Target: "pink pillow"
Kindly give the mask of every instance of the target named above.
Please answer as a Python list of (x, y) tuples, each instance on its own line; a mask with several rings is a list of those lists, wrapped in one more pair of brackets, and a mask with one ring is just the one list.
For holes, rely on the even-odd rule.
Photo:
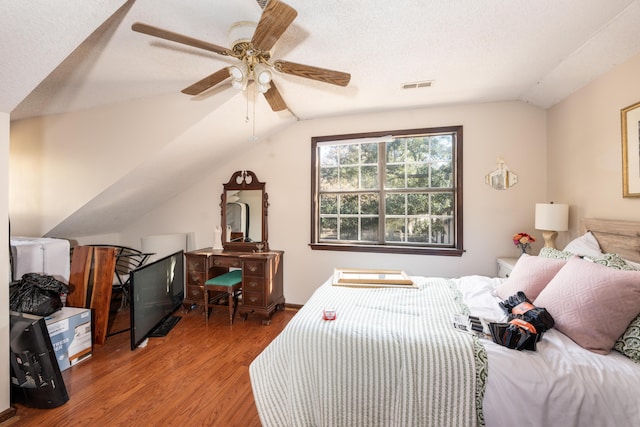
[(618, 270), (578, 258), (571, 258), (566, 264), (543, 290), (534, 302), (534, 306), (546, 308), (555, 321), (555, 327), (585, 349), (601, 354), (608, 354), (619, 337), (623, 334), (630, 323), (640, 312), (640, 272)]
[(567, 262), (567, 260), (556, 259), (533, 256), (526, 254), (522, 254), (518, 260), (507, 280), (500, 285), (496, 290), (498, 296), (503, 300), (515, 294), (519, 291), (523, 291), (528, 298), (532, 301), (539, 295), (542, 290), (551, 280), (556, 274)]

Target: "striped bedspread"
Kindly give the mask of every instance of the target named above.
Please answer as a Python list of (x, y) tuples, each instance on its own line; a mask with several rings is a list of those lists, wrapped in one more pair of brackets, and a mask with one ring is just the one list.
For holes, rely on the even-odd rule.
[[(279, 336), (250, 365), (251, 382), (258, 411), (264, 426), (469, 426), (483, 425), (482, 404), (487, 368), (486, 354), (478, 339), (452, 328), (452, 314), (467, 311), (453, 282), (448, 279), (413, 277), (418, 289), (368, 288), (352, 288), (332, 286), (329, 281), (320, 287)], [(328, 307), (336, 308), (337, 318), (333, 321), (322, 320), (322, 310)]]

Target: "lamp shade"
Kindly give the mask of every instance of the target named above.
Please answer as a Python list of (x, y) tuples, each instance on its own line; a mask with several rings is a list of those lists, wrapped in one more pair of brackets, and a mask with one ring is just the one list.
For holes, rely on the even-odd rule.
[(535, 211), (535, 229), (541, 230), (562, 231), (568, 231), (568, 212), (569, 208), (568, 204), (562, 204), (550, 203), (546, 204), (542, 203), (537, 203)]

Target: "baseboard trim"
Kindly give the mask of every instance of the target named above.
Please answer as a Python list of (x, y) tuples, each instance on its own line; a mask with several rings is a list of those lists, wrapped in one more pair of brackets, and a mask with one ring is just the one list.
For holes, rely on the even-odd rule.
[(0, 423), (2, 423), (16, 416), (17, 412), (16, 408), (12, 406), (1, 412), (0, 413)]

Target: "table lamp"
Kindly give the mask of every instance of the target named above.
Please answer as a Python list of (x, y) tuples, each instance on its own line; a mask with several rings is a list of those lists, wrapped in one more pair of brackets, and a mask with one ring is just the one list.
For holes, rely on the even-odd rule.
[(535, 217), (535, 229), (542, 230), (542, 234), (545, 242), (544, 247), (552, 248), (556, 248), (555, 242), (557, 237), (558, 231), (568, 231), (568, 204), (556, 204), (552, 202), (547, 204), (543, 203), (536, 204)]

